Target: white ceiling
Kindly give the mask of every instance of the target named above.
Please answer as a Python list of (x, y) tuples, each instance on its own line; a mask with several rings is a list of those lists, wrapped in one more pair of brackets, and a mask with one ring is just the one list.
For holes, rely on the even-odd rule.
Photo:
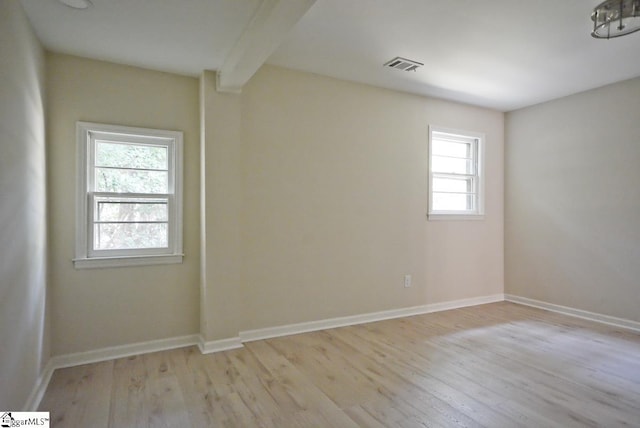
[(205, 69), (219, 69), (225, 57), (248, 24), (261, 0), (91, 0), (94, 6), (84, 10), (77, 10), (63, 5), (56, 0), (20, 0), (39, 38), (46, 48), (52, 51), (183, 74), (198, 75)]
[[(419, 94), (434, 96), (507, 111), (640, 75), (640, 32), (616, 39), (598, 40), (591, 37), (590, 11), (601, 0), (455, 0), (317, 0), (266, 62), (272, 64)], [(25, 10), (44, 45), (50, 50), (195, 76), (205, 69), (219, 69), (232, 48), (248, 26), (262, 0), (92, 0), (95, 6), (85, 11), (72, 10), (53, 0), (22, 0)], [(426, 64), (416, 72), (404, 72), (383, 67), (383, 63), (396, 56), (403, 56)]]

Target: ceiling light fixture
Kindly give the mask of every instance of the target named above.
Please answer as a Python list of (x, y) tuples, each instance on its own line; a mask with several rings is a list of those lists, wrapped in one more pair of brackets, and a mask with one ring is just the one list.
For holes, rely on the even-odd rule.
[(595, 38), (602, 38), (607, 39), (622, 36), (640, 30), (640, 0), (606, 0), (594, 8), (591, 18), (594, 23), (594, 27), (591, 35)]
[(66, 6), (76, 9), (86, 9), (93, 5), (92, 4), (90, 0), (58, 0), (58, 1)]

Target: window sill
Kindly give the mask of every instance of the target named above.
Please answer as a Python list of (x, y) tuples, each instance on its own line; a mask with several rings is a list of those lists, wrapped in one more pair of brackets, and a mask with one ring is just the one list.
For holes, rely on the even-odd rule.
[(429, 221), (479, 221), (484, 220), (484, 214), (447, 214), (431, 213), (427, 215)]
[(73, 261), (75, 269), (111, 268), (117, 267), (153, 265), (166, 264), (179, 264), (183, 262), (183, 254), (172, 254), (168, 255), (138, 256), (108, 257), (101, 257), (74, 259)]

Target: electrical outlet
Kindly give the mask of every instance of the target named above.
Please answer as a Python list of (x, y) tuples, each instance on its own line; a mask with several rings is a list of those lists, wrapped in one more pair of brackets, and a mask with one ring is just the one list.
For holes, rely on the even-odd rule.
[(410, 274), (409, 276), (408, 274), (404, 276), (404, 287), (406, 288), (411, 287), (412, 283), (412, 279)]

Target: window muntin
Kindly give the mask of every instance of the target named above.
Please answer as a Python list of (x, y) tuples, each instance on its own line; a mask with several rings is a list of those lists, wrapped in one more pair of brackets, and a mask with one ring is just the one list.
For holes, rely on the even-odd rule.
[(479, 134), (445, 129), (431, 126), (429, 130), (429, 219), (454, 218), (481, 218), (483, 213), (482, 149), (483, 145), (483, 136)]
[(168, 248), (169, 244), (168, 235), (169, 230), (168, 199), (165, 197), (158, 199), (123, 197), (116, 198), (103, 196), (94, 198), (94, 224), (92, 252), (103, 250), (120, 250), (160, 248)]
[(110, 266), (121, 265), (113, 260), (118, 259), (124, 264), (174, 263), (182, 261), (182, 216), (181, 197), (182, 133), (79, 122), (78, 127), (79, 163), (78, 219), (75, 267), (94, 267), (106, 264)]
[(125, 193), (158, 193), (165, 194), (169, 193), (169, 147), (160, 141), (156, 144), (146, 144), (130, 142), (119, 142), (96, 140), (95, 145), (94, 168), (94, 190), (100, 192)]

